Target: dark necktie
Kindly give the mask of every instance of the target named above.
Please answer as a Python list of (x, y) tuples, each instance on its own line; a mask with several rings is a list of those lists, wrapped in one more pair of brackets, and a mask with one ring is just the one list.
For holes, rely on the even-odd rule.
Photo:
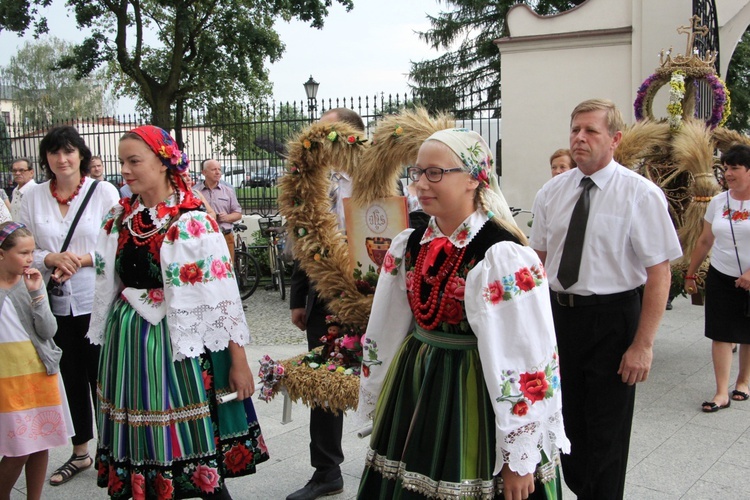
[(590, 205), (590, 196), (589, 191), (595, 185), (590, 177), (584, 177), (579, 184), (584, 188), (575, 206), (572, 213), (564, 245), (557, 276), (560, 283), (565, 290), (578, 281), (584, 240)]

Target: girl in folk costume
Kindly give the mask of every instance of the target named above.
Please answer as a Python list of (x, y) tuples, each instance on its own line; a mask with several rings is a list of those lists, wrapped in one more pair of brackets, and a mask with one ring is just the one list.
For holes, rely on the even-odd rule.
[(363, 499), (420, 498), (555, 498), (561, 494), (557, 468), (559, 450), (570, 448), (563, 427), (556, 346), (546, 274), (535, 252), (525, 245), (525, 238), (515, 225), (497, 184), (490, 150), (479, 134), (462, 128), (435, 132), (420, 148), (416, 165), (408, 170), (424, 211), (432, 216), (426, 227), (405, 230), (393, 242), (383, 264), (364, 341), (364, 363), (358, 411), (374, 418), (371, 441), (358, 496)]
[(27, 498), (40, 499), (43, 488), (50, 448), (65, 445), (74, 432), (59, 371), (61, 351), (52, 340), (58, 326), (49, 305), (41, 272), (31, 267), (35, 245), (31, 232), (21, 223), (7, 222), (0, 224), (0, 323), (4, 326), (0, 330), (0, 434), (0, 498), (8, 498), (21, 472), (25, 467)]
[[(123, 177), (135, 196), (123, 199), (106, 217), (97, 247), (96, 297), (89, 335), (91, 342), (103, 345), (99, 371), (99, 446), (96, 459), (99, 486), (106, 487), (111, 498), (230, 498), (224, 486), (224, 478), (255, 473), (255, 465), (269, 458), (250, 397), (255, 385), (243, 348), (250, 338), (225, 240), (215, 221), (198, 208), (202, 205), (187, 186), (188, 161), (167, 132), (154, 126), (141, 126), (123, 135), (118, 146)], [(236, 390), (238, 400), (219, 404), (219, 397)]]

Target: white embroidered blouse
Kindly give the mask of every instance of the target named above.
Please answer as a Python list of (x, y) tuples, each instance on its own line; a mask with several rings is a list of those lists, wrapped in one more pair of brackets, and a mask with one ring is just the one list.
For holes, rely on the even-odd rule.
[(102, 344), (108, 315), (119, 294), (149, 323), (157, 324), (166, 316), (175, 361), (200, 355), (207, 348), (215, 352), (227, 348), (230, 340), (244, 346), (250, 339), (249, 332), (226, 242), (215, 221), (203, 212), (191, 211), (182, 214), (169, 228), (160, 249), (161, 274), (164, 288), (146, 290), (124, 287), (115, 269), (119, 232), (128, 230), (125, 224), (119, 226), (115, 223), (124, 211), (118, 204), (106, 217), (97, 243), (95, 258), (96, 280), (94, 304), (88, 337), (93, 344)]
[[(568, 453), (570, 445), (563, 428), (557, 349), (546, 273), (536, 254), (531, 248), (507, 241), (492, 244), (482, 259), (466, 275), (463, 297), (467, 319), (476, 337), (485, 380), (494, 409), (496, 429), (496, 461), (494, 473), (498, 474), (506, 461), (512, 470), (520, 474), (532, 473), (541, 461), (541, 451), (551, 458), (560, 449)], [(408, 229), (394, 239), (382, 267), (363, 344), (366, 376), (361, 376), (358, 415), (371, 418), (392, 360), (406, 338), (414, 329), (414, 319), (407, 294), (411, 273), (406, 269), (404, 256), (412, 229)], [(488, 220), (485, 214), (476, 211), (448, 238), (457, 248), (465, 248)], [(425, 244), (443, 235), (432, 219), (420, 243)]]

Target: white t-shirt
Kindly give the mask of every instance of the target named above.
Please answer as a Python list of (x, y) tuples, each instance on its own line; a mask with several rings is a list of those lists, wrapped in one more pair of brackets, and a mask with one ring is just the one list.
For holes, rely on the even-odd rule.
[(728, 198), (725, 191), (712, 198), (703, 219), (710, 224), (714, 238), (714, 243), (712, 247), (710, 260), (711, 264), (717, 271), (730, 276), (737, 277), (741, 275), (735, 251), (729, 219), (729, 211), (727, 207), (727, 199), (729, 199), (729, 206), (732, 216), (732, 226), (737, 244), (737, 249), (743, 273), (750, 269), (750, 200), (735, 200), (730, 193)]
[(590, 208), (578, 281), (567, 289), (562, 288), (557, 278), (561, 256), (572, 212), (582, 190), (580, 182), (584, 175), (580, 169), (572, 169), (549, 180), (537, 194), (532, 211), (535, 215), (529, 244), (533, 249), (547, 253), (545, 265), (549, 278), (550, 288), (556, 291), (582, 295), (618, 293), (636, 288), (646, 282), (646, 268), (681, 256), (682, 252), (676, 232), (669, 216), (665, 195), (655, 184), (612, 160), (605, 168), (590, 176), (595, 185), (590, 191)]

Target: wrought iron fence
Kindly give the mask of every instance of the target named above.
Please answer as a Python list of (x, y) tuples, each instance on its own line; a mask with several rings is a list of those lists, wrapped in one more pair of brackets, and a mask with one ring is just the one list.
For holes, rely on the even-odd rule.
[[(223, 181), (234, 187), (246, 214), (272, 215), (277, 213), (278, 178), (286, 172), (286, 141), (310, 124), (310, 119), (319, 108), (321, 114), (329, 109), (343, 107), (354, 109), (364, 120), (368, 133), (384, 115), (394, 113), (405, 107), (421, 105), (432, 111), (446, 109), (457, 117), (457, 126), (470, 128), (480, 133), (497, 153), (499, 161), (500, 133), (500, 107), (479, 106), (481, 91), (442, 100), (452, 105), (446, 108), (418, 96), (406, 94), (383, 94), (354, 98), (324, 99), (314, 102), (270, 103), (254, 107), (235, 106), (230, 110), (186, 110), (181, 128), (172, 131), (190, 159), (190, 174), (195, 181), (200, 179), (201, 161), (210, 158), (218, 159), (223, 168)], [(115, 184), (121, 184), (117, 147), (120, 136), (130, 129), (148, 122), (147, 116), (131, 115), (118, 117), (78, 118), (43, 124), (28, 123), (19, 116), (5, 116), (7, 137), (0, 137), (0, 141), (7, 141), (11, 147), (0, 149), (9, 151), (11, 157), (28, 157), (35, 166), (38, 180), (43, 180), (44, 175), (39, 166), (38, 157), (39, 141), (51, 127), (63, 124), (73, 124), (84, 138), (92, 153), (101, 157), (104, 164), (106, 179)], [(1, 158), (0, 174), (8, 170), (11, 158)], [(9, 174), (4, 183), (12, 181)]]

